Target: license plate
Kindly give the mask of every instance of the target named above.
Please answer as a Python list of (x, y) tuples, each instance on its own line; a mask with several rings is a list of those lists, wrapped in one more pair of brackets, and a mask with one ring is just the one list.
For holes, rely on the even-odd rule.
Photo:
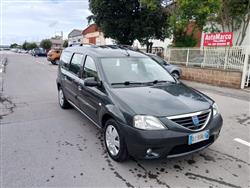
[(205, 130), (207, 131), (203, 131), (198, 133), (192, 134), (188, 136), (188, 145), (194, 144), (202, 141), (210, 139), (209, 138), (209, 130)]

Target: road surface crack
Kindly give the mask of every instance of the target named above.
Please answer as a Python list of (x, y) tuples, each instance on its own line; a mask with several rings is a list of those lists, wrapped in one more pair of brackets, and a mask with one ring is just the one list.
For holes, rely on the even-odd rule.
[(1, 95), (3, 94), (0, 94), (0, 110), (1, 108), (0, 115), (0, 119), (3, 119), (3, 117), (7, 116), (12, 113), (14, 112), (14, 108), (16, 107), (16, 104), (12, 102), (10, 98), (9, 97), (5, 97)]

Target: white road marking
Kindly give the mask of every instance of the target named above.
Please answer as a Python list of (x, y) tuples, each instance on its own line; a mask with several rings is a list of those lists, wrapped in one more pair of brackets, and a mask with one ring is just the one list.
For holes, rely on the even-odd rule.
[(44, 65), (46, 64), (40, 61), (36, 61), (36, 63)]
[(250, 143), (239, 138), (236, 138), (233, 140), (242, 144), (250, 147)]

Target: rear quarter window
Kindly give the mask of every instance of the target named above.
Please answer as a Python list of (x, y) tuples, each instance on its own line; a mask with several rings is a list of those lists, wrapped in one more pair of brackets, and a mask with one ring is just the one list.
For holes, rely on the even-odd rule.
[(60, 62), (63, 68), (68, 69), (69, 69), (70, 61), (72, 57), (72, 53), (70, 52), (64, 51), (66, 52), (63, 52), (60, 58)]

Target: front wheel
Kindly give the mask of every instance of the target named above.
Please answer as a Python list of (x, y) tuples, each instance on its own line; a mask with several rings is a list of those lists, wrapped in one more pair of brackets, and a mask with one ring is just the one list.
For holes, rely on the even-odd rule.
[(58, 89), (58, 99), (60, 107), (64, 109), (69, 108), (70, 105), (66, 99), (63, 91), (61, 87)]
[(128, 157), (128, 155), (124, 137), (121, 132), (119, 127), (115, 120), (111, 119), (106, 122), (105, 127), (104, 139), (106, 148), (110, 157), (114, 160), (118, 162), (120, 162), (125, 161)]
[(175, 71), (174, 71), (170, 74), (177, 79), (181, 78), (180, 77), (180, 76), (179, 72)]
[(55, 59), (55, 60), (50, 62), (54, 65), (58, 65), (59, 63), (59, 59)]

